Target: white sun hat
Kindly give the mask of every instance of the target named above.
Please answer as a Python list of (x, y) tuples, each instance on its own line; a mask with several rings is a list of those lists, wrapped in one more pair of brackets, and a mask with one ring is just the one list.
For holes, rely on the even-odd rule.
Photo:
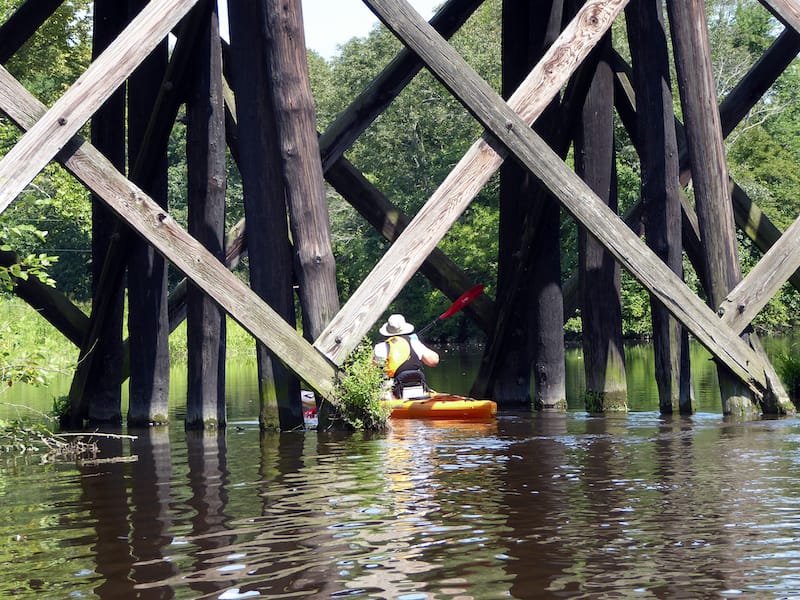
[(384, 336), (388, 336), (408, 334), (414, 331), (414, 325), (406, 321), (403, 315), (399, 314), (392, 314), (384, 325), (379, 330), (380, 334)]

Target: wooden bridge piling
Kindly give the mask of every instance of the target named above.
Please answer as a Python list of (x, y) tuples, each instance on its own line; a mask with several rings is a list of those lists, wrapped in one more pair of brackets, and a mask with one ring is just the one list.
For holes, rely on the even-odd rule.
[[(300, 424), (299, 383), (302, 379), (321, 396), (329, 394), (337, 368), (419, 268), (452, 297), (469, 281), (434, 247), (505, 158), (512, 155), (580, 224), (600, 245), (594, 259), (603, 264), (609, 254), (652, 293), (661, 412), (690, 411), (686, 340), (687, 330), (712, 352), (719, 364), (725, 412), (749, 412), (757, 401), (764, 412), (793, 412), (781, 383), (748, 326), (785, 280), (800, 285), (799, 219), (783, 235), (765, 219), (752, 223), (757, 207), (727, 175), (721, 142), (800, 49), (800, 10), (789, 0), (763, 0), (787, 28), (723, 103), (717, 108), (704, 33), (687, 26), (705, 17), (700, 3), (668, 2), (686, 126), (674, 129), (670, 95), (666, 93), (665, 47), (655, 46), (656, 3), (627, 8), (638, 102), (616, 56), (604, 52), (614, 71), (617, 109), (636, 144), (646, 176), (642, 191), (648, 248), (599, 196), (611, 186), (608, 153), (589, 162), (607, 165), (593, 175), (585, 162), (579, 169), (593, 185), (588, 187), (530, 127), (562, 88), (594, 73), (608, 27), (627, 4), (626, 0), (589, 0), (579, 11), (506, 104), (445, 41), (482, 2), (475, 0), (449, 0), (429, 25), (403, 0), (364, 0), (407, 47), (317, 141), (299, 18), (300, 2), (231, 3), (231, 46), (225, 67), (233, 73), (233, 90), (225, 93), (212, 0), (157, 0), (137, 3), (141, 9), (126, 28), (98, 30), (97, 59), (49, 111), (0, 68), (0, 110), (28, 131), (0, 162), (0, 213), (8, 206), (47, 162), (58, 156), (114, 214), (104, 220), (102, 206), (96, 211), (96, 261), (115, 238), (107, 223), (120, 219), (190, 279), (172, 295), (168, 322), (163, 268), (154, 285), (131, 284), (130, 299), (140, 292), (156, 301), (131, 313), (133, 328), (144, 313), (160, 313), (149, 341), (132, 336), (130, 351), (147, 365), (133, 369), (137, 393), (128, 416), (129, 424), (159, 421), (167, 399), (153, 392), (167, 363), (163, 343), (188, 306), (194, 385), (187, 417), (187, 426), (224, 425), (224, 309), (258, 339), (262, 397), (278, 404), (281, 428)], [(425, 63), (487, 130), (413, 219), (402, 214), (341, 155)], [(73, 395), (76, 420), (119, 421), (119, 384), (123, 376), (120, 278), (126, 263), (108, 254), (107, 282), (99, 281), (90, 319), (64, 298), (20, 281), (18, 293), (47, 309), (47, 317), (87, 351), (99, 353), (100, 378), (89, 361), (76, 372)], [(347, 302), (339, 310), (322, 174), (394, 244)], [(169, 132), (179, 103), (186, 100), (190, 138), (197, 141), (189, 152), (190, 233), (183, 231), (154, 199), (164, 195), (151, 189), (155, 137)], [(130, 129), (145, 136), (129, 135), (130, 179), (124, 178), (118, 136), (122, 131), (118, 86), (126, 84), (134, 98), (137, 72), (173, 29), (179, 38), (165, 81), (174, 82), (192, 69), (197, 76), (191, 97), (177, 84), (172, 98), (132, 100)], [(248, 236), (222, 252), (224, 135), (243, 175)], [(7, 60), (62, 2), (25, 2), (0, 29), (0, 60)], [(487, 352), (495, 356), (509, 349), (504, 331), (519, 284), (511, 274), (498, 292), (496, 307), (489, 299), (472, 307), (490, 336)], [(766, 253), (757, 266), (742, 279), (736, 258), (734, 222)], [(709, 308), (681, 280), (681, 239), (711, 298)], [(195, 42), (189, 25), (202, 14), (203, 59), (192, 63), (178, 61)], [(607, 122), (583, 120), (586, 153), (610, 131)], [(252, 290), (227, 269), (247, 244)], [(566, 317), (573, 313), (576, 286), (554, 281)], [(305, 341), (296, 331), (292, 287), (299, 280)], [(679, 190), (692, 176), (698, 198), (696, 215)], [(92, 118), (94, 147), (74, 136), (87, 120)], [(114, 2), (96, 1), (95, 8), (128, 18)], [(532, 318), (526, 336), (544, 335), (541, 319)], [(538, 213), (530, 215), (520, 241), (533, 232)], [(580, 121), (571, 110), (564, 110), (562, 128)], [(229, 127), (222, 127), (222, 94), (229, 105)], [(118, 103), (104, 118), (101, 107), (111, 97)], [(611, 331), (589, 347), (595, 349), (615, 338)], [(563, 373), (553, 372), (547, 384), (563, 385)], [(641, 212), (635, 209), (630, 223), (637, 227)], [(2, 253), (3, 264), (14, 260), (13, 254)], [(146, 88), (152, 84), (161, 74), (146, 77)], [(506, 220), (513, 202), (500, 209)], [(214, 120), (201, 118), (208, 105)], [(140, 269), (127, 265), (130, 280)], [(617, 317), (597, 327), (618, 325)], [(102, 33), (110, 35), (103, 53)]]

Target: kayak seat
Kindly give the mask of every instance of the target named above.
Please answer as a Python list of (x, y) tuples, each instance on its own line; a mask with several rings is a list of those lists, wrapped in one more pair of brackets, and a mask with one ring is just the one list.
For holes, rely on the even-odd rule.
[(421, 370), (413, 369), (396, 374), (393, 391), (395, 398), (409, 399), (418, 398), (427, 396), (428, 388), (424, 374)]

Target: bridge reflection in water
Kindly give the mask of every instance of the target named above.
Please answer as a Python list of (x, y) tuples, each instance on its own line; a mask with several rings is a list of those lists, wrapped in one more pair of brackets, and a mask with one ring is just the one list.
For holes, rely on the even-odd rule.
[(0, 567), (0, 595), (20, 597), (149, 598), (333, 597), (378, 598), (492, 598), (601, 597), (629, 594), (645, 597), (784, 597), (800, 594), (800, 554), (796, 547), (800, 508), (800, 421), (793, 419), (735, 423), (711, 413), (665, 419), (652, 411), (599, 419), (572, 412), (553, 416), (503, 414), (493, 423), (398, 422), (388, 435), (348, 435), (317, 433), (261, 434), (255, 422), (241, 422), (224, 434), (158, 430), (144, 431), (127, 449), (118, 441), (104, 441), (106, 455), (135, 454), (135, 462), (83, 466), (4, 463), (0, 470), (4, 511), (0, 536), (13, 559)]

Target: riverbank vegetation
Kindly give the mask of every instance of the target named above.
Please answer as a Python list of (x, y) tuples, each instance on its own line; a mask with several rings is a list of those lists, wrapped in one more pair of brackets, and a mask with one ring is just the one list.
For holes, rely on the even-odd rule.
[[(347, 158), (393, 203), (410, 217), (416, 213), (482, 130), (472, 118), (425, 69), (347, 152)], [(19, 255), (46, 262), (43, 272), (81, 306), (90, 304), (91, 206), (87, 191), (59, 166), (50, 164), (0, 218), (4, 239)], [(786, 228), (800, 213), (800, 109), (795, 96), (800, 83), (800, 65), (796, 59), (726, 141), (731, 175), (778, 227)], [(91, 3), (85, 0), (64, 3), (36, 36), (5, 65), (36, 97), (49, 104), (71, 84), (89, 61), (91, 37)], [(309, 52), (309, 65), (318, 115), (318, 130), (323, 131), (402, 46), (384, 28), (377, 28), (364, 38), (351, 40), (330, 61)], [(756, 0), (713, 0), (707, 3), (720, 101), (769, 46), (782, 28)], [(13, 370), (3, 373), (3, 381), (22, 381), (74, 366), (78, 351), (35, 314), (30, 320), (8, 293), (0, 291), (4, 315), (0, 319), (0, 357)], [(485, 283), (490, 296), (496, 279), (498, 215), (496, 178), (490, 182), (439, 245), (476, 283)], [(332, 189), (328, 190), (339, 293), (345, 301), (381, 257), (387, 243)], [(500, 84), (500, 0), (487, 0), (452, 40), (455, 47), (496, 90)], [(420, 275), (416, 275), (390, 308), (420, 323), (430, 321), (450, 303)], [(787, 284), (754, 322), (758, 333), (783, 333), (800, 325), (800, 296)], [(173, 132), (170, 149), (169, 212), (181, 222), (186, 214), (184, 127), (178, 122)], [(630, 338), (646, 338), (650, 331), (648, 295), (631, 277), (623, 276), (624, 333)], [(617, 169), (621, 212), (639, 198), (638, 159), (625, 131), (618, 125)], [(483, 334), (464, 317), (445, 321), (430, 333), (439, 342), (481, 341)], [(564, 213), (561, 226), (564, 279), (577, 265), (577, 229), (570, 216)], [(230, 160), (227, 222), (230, 227), (242, 217), (241, 184), (234, 162)], [(253, 342), (237, 325), (228, 328), (228, 353), (252, 356)], [(0, 115), (0, 156), (21, 136), (6, 118)], [(740, 261), (746, 274), (761, 254), (740, 235)], [(185, 333), (180, 328), (171, 337), (171, 352), (177, 361), (185, 354)], [(21, 4), (21, 0), (0, 0), (0, 14), (5, 18)], [(28, 235), (9, 244), (9, 228), (48, 235)], [(580, 314), (567, 321), (566, 334), (580, 334)], [(686, 279), (695, 287), (697, 278), (687, 262)], [(243, 279), (247, 279), (247, 259), (236, 270)], [(174, 286), (183, 276), (173, 270), (169, 279)], [(614, 27), (624, 33), (623, 18)], [(619, 46), (619, 54), (628, 56), (627, 48)]]

